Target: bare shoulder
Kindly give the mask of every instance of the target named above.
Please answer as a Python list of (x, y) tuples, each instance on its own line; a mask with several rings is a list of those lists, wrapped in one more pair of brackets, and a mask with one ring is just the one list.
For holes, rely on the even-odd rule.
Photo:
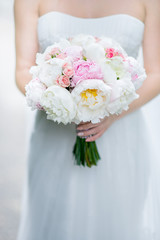
[[(15, 34), (16, 56), (16, 72), (23, 72), (25, 69), (27, 73), (28, 69), (35, 63), (35, 57), (38, 50), (37, 28), (39, 3), (39, 0), (15, 0), (14, 2), (14, 6), (15, 28)], [(22, 76), (18, 77), (17, 76), (19, 86), (20, 84), (20, 89), (24, 89), (25, 88), (21, 87), (22, 81)]]
[(154, 9), (158, 6), (160, 6), (160, 0), (142, 0), (143, 2), (146, 6), (147, 8), (147, 6), (152, 8), (153, 9)]
[(27, 16), (31, 16), (32, 15), (34, 17), (38, 16), (38, 9), (40, 0), (15, 0), (14, 3), (14, 11), (15, 17), (18, 16), (23, 17)]
[(146, 18), (148, 15), (155, 18), (160, 18), (160, 0), (142, 0), (145, 7), (146, 13)]
[(15, 28), (15, 35), (16, 57), (16, 81), (17, 85), (21, 92), (25, 94), (25, 85), (30, 81), (31, 77), (30, 73), (29, 75), (29, 70), (31, 66), (35, 64), (35, 58), (36, 54), (38, 51), (38, 47), (37, 26), (38, 18), (39, 0), (15, 0), (14, 2), (14, 6)]
[(159, 75), (160, 69), (160, 40), (159, 42), (160, 36), (160, 0), (141, 0), (144, 2), (145, 8), (145, 27), (143, 43), (144, 61), (146, 69), (149, 72), (158, 72)]

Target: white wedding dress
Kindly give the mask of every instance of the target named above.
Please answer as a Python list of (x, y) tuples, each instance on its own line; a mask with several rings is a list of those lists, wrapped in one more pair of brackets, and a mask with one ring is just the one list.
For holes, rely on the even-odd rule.
[[(98, 147), (101, 158), (98, 165), (91, 168), (76, 166), (72, 156), (72, 150), (76, 137), (75, 124), (64, 125), (55, 123), (46, 119), (45, 113), (41, 111), (37, 111), (33, 132), (31, 136), (27, 176), (22, 217), (19, 231), (18, 240), (160, 240), (160, 232), (159, 228), (160, 220), (158, 186), (155, 185), (156, 177), (152, 167), (155, 163), (148, 130), (143, 110), (139, 109), (133, 113), (114, 123), (97, 142)], [(144, 28), (144, 24), (136, 18), (126, 14), (120, 14), (99, 18), (95, 18), (87, 19), (75, 17), (59, 12), (50, 12), (39, 18), (38, 25), (38, 34), (40, 49), (41, 52), (49, 45), (63, 37), (69, 37), (80, 33), (111, 37), (120, 43), (130, 56), (137, 57), (143, 36)]]

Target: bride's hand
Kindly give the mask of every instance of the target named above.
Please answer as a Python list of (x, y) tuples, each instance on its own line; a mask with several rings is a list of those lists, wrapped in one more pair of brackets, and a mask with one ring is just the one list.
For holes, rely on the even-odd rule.
[(77, 126), (77, 134), (79, 137), (86, 138), (86, 141), (89, 142), (90, 142), (94, 141), (103, 135), (103, 134), (111, 125), (116, 119), (116, 117), (115, 115), (111, 115), (113, 116), (106, 117), (103, 119), (98, 123), (94, 124), (90, 122), (83, 122), (78, 125)]

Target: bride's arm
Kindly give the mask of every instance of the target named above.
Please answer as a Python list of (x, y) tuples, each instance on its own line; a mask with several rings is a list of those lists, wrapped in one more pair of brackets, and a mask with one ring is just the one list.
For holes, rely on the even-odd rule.
[[(154, 0), (153, 2), (149, 0), (145, 0), (146, 11), (145, 26), (144, 36), (143, 43), (144, 65), (147, 73), (147, 77), (142, 86), (137, 92), (141, 96), (136, 100), (129, 106), (129, 110), (124, 112), (118, 116), (114, 115), (106, 118), (101, 121), (101, 123), (95, 124), (90, 123), (80, 124), (78, 127), (79, 130), (81, 130), (80, 136), (84, 136), (95, 135), (92, 137), (88, 137), (86, 141), (93, 141), (102, 136), (105, 131), (110, 127), (112, 123), (139, 108), (148, 102), (160, 93), (160, 15), (159, 11), (160, 7), (160, 0)], [(87, 129), (91, 130), (83, 131)]]
[(15, 31), (16, 53), (16, 73), (15, 71), (16, 79), (16, 83), (18, 87), (23, 94), (25, 94), (25, 86), (31, 79), (31, 75), (29, 74), (29, 70), (31, 66), (35, 64), (35, 57), (37, 50), (38, 52), (37, 30), (38, 8), (38, 0), (15, 0), (14, 6), (15, 24)]
[[(133, 111), (142, 106), (146, 103), (148, 102), (160, 93), (160, 12), (159, 14), (160, 6), (160, 2), (159, 0), (149, 1), (151, 0), (147, 0), (145, 1), (146, 7), (146, 11), (145, 26), (143, 42), (144, 67), (145, 67), (147, 75), (147, 77), (142, 86), (137, 92), (140, 96), (139, 99), (135, 100), (130, 106), (130, 109), (126, 112), (128, 113), (123, 113), (122, 116), (123, 116)], [(121, 116), (118, 117), (121, 118)]]

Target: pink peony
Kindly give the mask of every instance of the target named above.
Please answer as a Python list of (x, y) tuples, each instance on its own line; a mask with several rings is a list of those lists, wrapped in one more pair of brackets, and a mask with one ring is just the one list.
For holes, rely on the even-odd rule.
[(78, 46), (72, 46), (68, 47), (65, 51), (65, 54), (69, 57), (70, 57), (74, 60), (72, 61), (77, 61), (81, 59), (82, 59), (82, 47)]
[(65, 76), (66, 75), (61, 75), (60, 77), (59, 75), (56, 81), (58, 85), (64, 88), (69, 87), (70, 86), (70, 82), (69, 77)]
[(98, 79), (103, 80), (103, 75), (100, 66), (94, 62), (89, 60), (85, 61), (84, 60), (80, 60), (76, 62), (75, 61), (73, 65), (75, 74), (74, 75), (72, 81), (72, 85), (73, 87), (77, 85), (76, 84), (84, 80), (93, 79)]

